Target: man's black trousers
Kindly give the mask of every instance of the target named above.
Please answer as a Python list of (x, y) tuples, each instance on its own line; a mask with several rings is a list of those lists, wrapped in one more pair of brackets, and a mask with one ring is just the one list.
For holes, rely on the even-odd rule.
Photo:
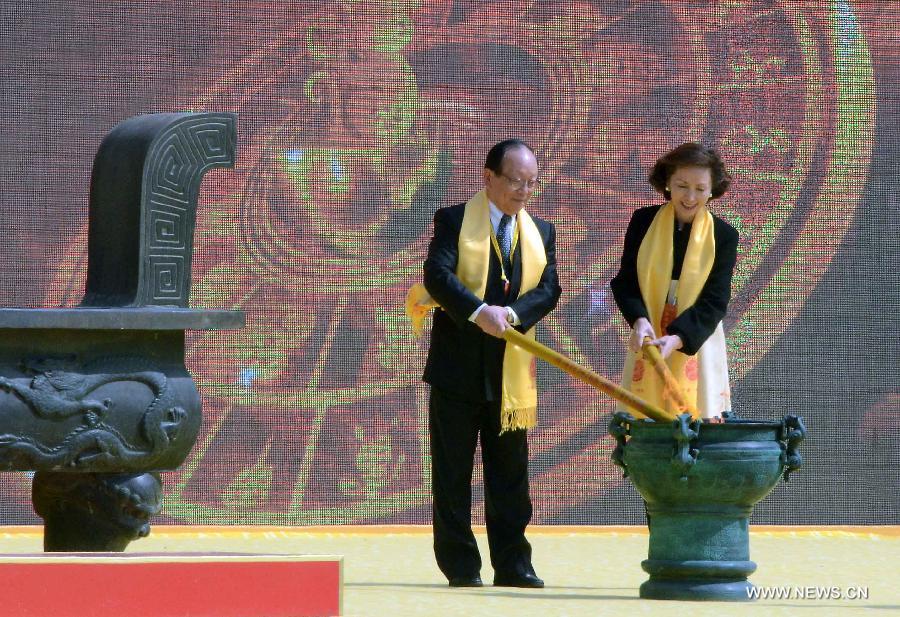
[(429, 423), (432, 465), (434, 551), (439, 568), (448, 578), (474, 576), (480, 572), (481, 560), (471, 526), (471, 483), (476, 446), (480, 434), (484, 477), (485, 518), (492, 566), (495, 571), (509, 573), (531, 571), (531, 547), (525, 538), (524, 531), (532, 515), (532, 506), (529, 494), (527, 430), (508, 431), (500, 436), (500, 403), (496, 401), (473, 402), (461, 399), (443, 390), (431, 387)]

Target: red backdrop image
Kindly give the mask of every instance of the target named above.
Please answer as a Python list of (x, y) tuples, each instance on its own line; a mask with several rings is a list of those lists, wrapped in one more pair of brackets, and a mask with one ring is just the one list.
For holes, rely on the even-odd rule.
[[(184, 468), (166, 475), (166, 517), (193, 523), (310, 524), (431, 521), (426, 386), (420, 382), (428, 340), (414, 338), (402, 310), (405, 291), (419, 279), (435, 209), (466, 200), (480, 187), (484, 156), (493, 143), (512, 136), (524, 138), (536, 151), (543, 184), (528, 209), (556, 224), (563, 298), (538, 329), (539, 340), (608, 378), (619, 380), (628, 330), (608, 292), (632, 210), (662, 201), (645, 180), (655, 158), (684, 141), (701, 141), (717, 148), (735, 179), (730, 192), (710, 206), (742, 234), (726, 326), (735, 411), (743, 417), (775, 420), (787, 412), (803, 414), (810, 431), (806, 469), (759, 508), (756, 517), (769, 522), (896, 520), (897, 506), (896, 427), (896, 344), (871, 327), (871, 315), (897, 308), (897, 224), (883, 199), (897, 182), (889, 168), (898, 139), (888, 116), (896, 105), (896, 58), (886, 20), (877, 3), (758, 1), (710, 2), (475, 1), (247, 2), (51, 3), (46, 13), (5, 3), (4, 71), (5, 141), (0, 177), (8, 233), (0, 288), (6, 305), (75, 306), (81, 299), (86, 268), (87, 180), (100, 137), (126, 116), (155, 111), (234, 111), (239, 118), (238, 165), (209, 173), (202, 184), (194, 247), (191, 306), (244, 310), (248, 324), (244, 330), (190, 334), (187, 359), (204, 399), (204, 428)], [(613, 445), (605, 430), (614, 402), (548, 365), (539, 364), (539, 426), (529, 435), (535, 523), (642, 522), (641, 501), (608, 459)], [(31, 520), (27, 474), (3, 474), (0, 516), (11, 522)], [(790, 505), (809, 498), (821, 505), (800, 512)], [(878, 507), (857, 503), (863, 495), (875, 495)]]

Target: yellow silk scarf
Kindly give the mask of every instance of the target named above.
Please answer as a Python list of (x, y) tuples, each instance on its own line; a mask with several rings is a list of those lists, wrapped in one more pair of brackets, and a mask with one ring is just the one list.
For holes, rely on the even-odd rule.
[[(667, 202), (656, 214), (639, 248), (637, 260), (638, 280), (642, 296), (656, 335), (663, 336), (661, 321), (671, 281), (674, 256), (673, 241), (675, 218), (674, 206)], [(704, 206), (693, 219), (689, 241), (676, 290), (676, 315), (680, 314), (695, 303), (712, 269), (715, 257), (714, 223), (712, 215)], [(661, 380), (642, 357), (635, 360), (630, 389), (644, 400), (678, 413), (684, 412), (666, 391)], [(692, 408), (697, 409), (698, 366), (696, 357), (674, 351), (666, 361)]]
[[(483, 189), (467, 202), (458, 241), (459, 254), (456, 275), (467, 289), (479, 298), (484, 298), (487, 283), (490, 258), (492, 228), (487, 197)], [(503, 364), (501, 406), (501, 433), (510, 430), (533, 428), (537, 423), (537, 394), (534, 356), (516, 345), (506, 344)], [(540, 282), (547, 260), (542, 239), (533, 219), (522, 209), (517, 217), (522, 266), (521, 295), (536, 287)], [(406, 312), (411, 321), (414, 333), (419, 336), (423, 330), (425, 318), (430, 310), (438, 305), (429, 295), (423, 285), (418, 283), (409, 290), (406, 300)], [(534, 340), (534, 327), (524, 334)]]

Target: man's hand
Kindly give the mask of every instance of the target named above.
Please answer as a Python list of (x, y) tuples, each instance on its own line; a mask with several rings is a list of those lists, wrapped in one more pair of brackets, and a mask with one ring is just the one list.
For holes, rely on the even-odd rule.
[(483, 308), (478, 314), (475, 319), (475, 323), (486, 333), (497, 338), (502, 338), (503, 331), (510, 327), (507, 321), (507, 317), (508, 313), (504, 307), (488, 305)]
[(666, 335), (654, 340), (651, 340), (648, 344), (659, 346), (661, 355), (663, 359), (667, 359), (675, 350), (680, 350), (683, 346), (683, 342), (679, 335)]
[(643, 345), (645, 337), (652, 339), (656, 338), (653, 328), (648, 319), (641, 317), (634, 322), (633, 329), (629, 343), (631, 349), (634, 353), (639, 354)]

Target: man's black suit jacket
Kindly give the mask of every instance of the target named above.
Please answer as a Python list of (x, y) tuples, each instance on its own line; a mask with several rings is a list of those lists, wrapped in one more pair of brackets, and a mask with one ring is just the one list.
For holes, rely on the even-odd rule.
[[(475, 401), (498, 401), (501, 395), (502, 365), (506, 342), (483, 332), (469, 317), (482, 304), (482, 300), (466, 288), (455, 274), (459, 257), (458, 242), (465, 209), (465, 203), (437, 210), (434, 219), (434, 233), (424, 265), (423, 283), (431, 296), (443, 308), (435, 310), (429, 352), (423, 379), (428, 383), (460, 398)], [(490, 251), (488, 278), (484, 301), (488, 305), (511, 306), (522, 323), (516, 328), (524, 333), (555, 308), (561, 293), (556, 267), (555, 248), (555, 230), (553, 224), (532, 216), (543, 241), (547, 262), (538, 286), (520, 296), (522, 259), (520, 241), (513, 254), (509, 295), (504, 293), (499, 259), (494, 250)]]

